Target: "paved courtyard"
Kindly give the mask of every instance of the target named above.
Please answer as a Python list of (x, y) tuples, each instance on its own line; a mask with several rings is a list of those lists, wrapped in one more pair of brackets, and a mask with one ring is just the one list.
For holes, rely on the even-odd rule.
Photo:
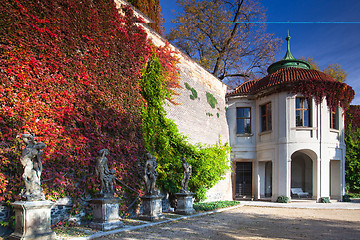
[[(123, 232), (102, 237), (96, 239), (108, 240), (111, 239), (212, 239), (328, 239), (352, 239), (356, 240), (360, 239), (360, 204), (349, 204), (345, 203), (323, 204), (309, 202), (305, 203), (300, 202), (286, 205), (286, 208), (276, 203), (264, 203), (249, 202), (249, 203), (233, 209), (217, 213), (170, 222), (131, 231)], [(276, 205), (281, 207), (273, 207), (272, 204)], [(322, 209), (314, 209), (314, 207), (320, 208)], [(341, 204), (339, 208), (337, 204)]]

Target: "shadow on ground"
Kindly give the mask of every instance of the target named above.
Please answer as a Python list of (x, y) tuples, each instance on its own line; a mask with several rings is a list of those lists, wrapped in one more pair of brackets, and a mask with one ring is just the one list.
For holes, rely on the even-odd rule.
[[(347, 221), (345, 220), (318, 219), (319, 216), (314, 216), (298, 217), (292, 212), (290, 217), (286, 217), (286, 211), (294, 211), (294, 209), (286, 209), (282, 215), (251, 213), (240, 210), (234, 211), (230, 211), (199, 217), (163, 224), (134, 231), (116, 234), (98, 239), (196, 239), (292, 239), (352, 239), (356, 240), (360, 239), (360, 210), (349, 210), (347, 211), (353, 215), (355, 211), (358, 216), (356, 220)], [(334, 210), (329, 210), (334, 212), (334, 217), (341, 212)], [(243, 210), (249, 209), (248, 207), (243, 207)], [(298, 209), (295, 211), (307, 211)]]

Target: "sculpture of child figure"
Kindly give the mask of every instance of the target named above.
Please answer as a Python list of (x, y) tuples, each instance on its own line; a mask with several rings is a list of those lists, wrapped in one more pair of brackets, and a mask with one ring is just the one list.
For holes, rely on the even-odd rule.
[(159, 191), (156, 188), (156, 179), (158, 174), (157, 173), (156, 166), (157, 168), (156, 158), (154, 157), (149, 153), (147, 153), (147, 160), (145, 164), (145, 173), (144, 177), (145, 185), (145, 195), (159, 195)]
[(189, 181), (192, 171), (192, 167), (186, 160), (184, 156), (182, 159), (182, 165), (184, 169), (183, 180), (182, 178), (181, 184), (181, 188), (180, 192), (183, 193), (189, 193), (188, 186)]
[(100, 194), (101, 194), (113, 197), (114, 193), (113, 183), (115, 179), (115, 170), (113, 169), (109, 169), (108, 166), (108, 160), (106, 156), (110, 153), (108, 149), (103, 149), (99, 151), (99, 154), (97, 158), (95, 172), (96, 170), (96, 174), (100, 181), (101, 187)]
[(45, 196), (42, 191), (40, 178), (43, 167), (42, 166), (41, 157), (44, 152), (41, 150), (45, 148), (45, 143), (41, 142), (36, 143), (33, 136), (30, 134), (22, 134), (21, 136), (26, 146), (23, 150), (20, 159), (20, 161), (24, 169), (22, 177), (25, 183), (25, 190), (21, 191), (21, 196), (23, 200), (32, 201), (45, 200)]

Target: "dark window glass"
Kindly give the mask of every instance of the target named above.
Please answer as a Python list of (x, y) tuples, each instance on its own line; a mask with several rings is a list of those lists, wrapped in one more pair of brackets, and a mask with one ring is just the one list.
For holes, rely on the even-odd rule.
[(236, 112), (237, 120), (237, 134), (251, 133), (251, 108), (247, 107), (240, 107), (236, 109), (237, 113)]
[(330, 114), (330, 128), (335, 129), (339, 129), (338, 118), (338, 112), (337, 110), (333, 111), (331, 109)]
[(272, 123), (271, 118), (272, 120), (271, 111), (271, 103), (267, 103), (267, 104), (260, 106), (261, 118), (261, 131), (268, 131), (272, 129)]
[(301, 97), (297, 97), (299, 98), (296, 98), (296, 126), (305, 127), (311, 127), (311, 109), (310, 105), (306, 99)]

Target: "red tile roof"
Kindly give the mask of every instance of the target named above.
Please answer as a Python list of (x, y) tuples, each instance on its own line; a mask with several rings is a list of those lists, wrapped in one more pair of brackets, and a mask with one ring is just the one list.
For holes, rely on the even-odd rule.
[(293, 67), (283, 68), (278, 70), (273, 73), (266, 76), (260, 79), (252, 80), (244, 83), (239, 86), (232, 92), (227, 94), (227, 96), (245, 95), (254, 94), (271, 87), (285, 85), (283, 84), (294, 82), (305, 80), (313, 80), (332, 81), (336, 81), (332, 77), (326, 74), (316, 70), (310, 69), (305, 69)]

